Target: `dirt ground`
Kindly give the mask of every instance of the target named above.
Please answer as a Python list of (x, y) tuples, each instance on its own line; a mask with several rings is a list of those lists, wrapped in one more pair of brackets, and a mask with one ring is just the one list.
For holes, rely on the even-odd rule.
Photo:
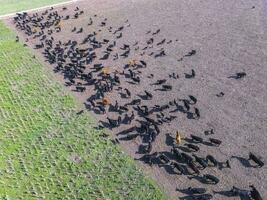
[[(143, 101), (144, 105), (150, 106), (167, 103), (175, 98), (188, 98), (188, 95), (194, 95), (198, 100), (196, 104), (200, 111), (200, 119), (196, 120), (181, 112), (174, 113), (177, 118), (172, 122), (160, 126), (161, 133), (157, 137), (151, 152), (170, 152), (173, 139), (177, 130), (182, 133), (182, 137), (188, 137), (193, 134), (203, 137), (206, 141), (210, 136), (205, 136), (204, 131), (213, 129), (215, 133), (212, 137), (222, 140), (222, 144), (218, 147), (201, 144), (198, 155), (203, 156), (210, 154), (220, 161), (230, 160), (231, 169), (206, 168), (202, 173), (209, 173), (217, 176), (221, 181), (216, 185), (203, 185), (196, 179), (189, 180), (188, 177), (171, 173), (167, 167), (151, 166), (138, 161), (140, 165), (148, 175), (155, 179), (164, 190), (170, 199), (187, 196), (175, 190), (190, 187), (207, 187), (209, 192), (230, 190), (234, 185), (241, 188), (247, 189), (250, 184), (255, 185), (263, 197), (267, 197), (267, 174), (266, 165), (261, 168), (252, 168), (247, 160), (250, 151), (261, 157), (263, 161), (267, 162), (267, 133), (267, 33), (266, 6), (261, 0), (233, 0), (209, 0), (205, 1), (187, 0), (178, 1), (170, 0), (133, 0), (129, 1), (119, 0), (112, 1), (104, 0), (79, 1), (72, 6), (68, 5), (68, 10), (59, 12), (64, 16), (72, 13), (76, 6), (85, 12), (77, 19), (72, 19), (63, 22), (61, 32), (53, 34), (54, 39), (66, 42), (70, 39), (80, 41), (87, 36), (89, 32), (96, 31), (99, 38), (110, 38), (110, 33), (105, 29), (98, 33), (100, 23), (106, 18), (108, 26), (118, 27), (122, 24), (129, 25), (123, 32), (123, 37), (116, 41), (118, 48), (126, 44), (133, 44), (139, 40), (140, 50), (132, 50), (129, 58), (120, 58), (115, 61), (111, 59), (101, 61), (103, 65), (120, 70), (130, 59), (145, 60), (147, 64), (147, 68), (142, 69), (141, 82), (138, 86), (123, 82), (133, 95), (141, 94), (145, 90), (149, 91), (154, 95), (151, 101)], [(145, 43), (152, 36), (145, 33), (150, 30), (154, 32), (160, 28), (159, 34), (153, 36), (156, 42), (172, 40), (170, 44), (163, 44), (167, 56), (156, 58), (148, 55), (152, 52), (159, 52), (161, 47), (155, 45), (143, 55), (140, 49), (145, 47)], [(139, 158), (143, 155), (138, 153), (138, 149), (142, 142), (139, 138), (133, 140), (120, 142), (125, 151), (134, 158)], [(168, 83), (173, 86), (172, 91), (154, 91), (159, 87), (150, 85), (158, 79), (168, 79)], [(92, 93), (92, 88), (88, 87), (85, 93), (73, 93), (84, 103)], [(121, 99), (117, 92), (112, 92), (109, 97), (113, 104), (116, 99), (120, 105), (126, 103), (130, 100)], [(121, 126), (110, 131), (115, 137), (122, 137), (115, 135), (135, 124)], [(246, 72), (247, 76), (237, 80), (229, 77), (238, 72)], [(45, 62), (41, 53), (43, 49), (33, 50), (38, 57), (44, 61), (51, 71), (54, 67)], [(189, 73), (193, 68), (196, 73), (196, 77), (192, 79), (185, 78), (185, 73)], [(71, 32), (73, 27), (84, 28), (83, 33), (77, 34)], [(196, 50), (196, 54), (177, 61), (193, 49)], [(100, 115), (92, 112), (98, 120), (105, 120), (106, 115)], [(39, 42), (31, 38), (27, 44), (32, 47)], [(179, 75), (179, 79), (169, 79), (169, 74), (174, 73)], [(226, 199), (223, 194), (214, 194), (214, 199)], [(87, 25), (91, 16), (95, 23), (91, 26)], [(19, 36), (25, 39), (26, 35), (18, 31)], [(56, 74), (60, 81), (64, 81), (62, 75)], [(11, 20), (6, 20), (8, 24), (15, 28)], [(225, 93), (224, 97), (216, 97), (221, 92)], [(153, 79), (147, 78), (151, 73), (155, 74)], [(115, 114), (111, 112), (107, 114), (111, 119)]]

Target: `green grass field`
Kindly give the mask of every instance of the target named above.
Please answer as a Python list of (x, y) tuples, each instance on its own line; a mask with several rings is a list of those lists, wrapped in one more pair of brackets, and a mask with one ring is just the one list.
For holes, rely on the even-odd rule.
[(32, 1), (26, 0), (0, 0), (0, 15), (2, 15), (17, 12), (30, 9), (36, 8), (49, 5), (58, 3), (66, 1), (69, 1), (67, 0), (30, 0)]
[(89, 199), (164, 199), (165, 197), (153, 181), (143, 175), (132, 159), (123, 153), (118, 145), (114, 145), (109, 139), (103, 136), (104, 130), (97, 130), (94, 126), (94, 119), (86, 112), (80, 115), (75, 114), (81, 109), (72, 96), (54, 79), (54, 75), (46, 71), (43, 67), (22, 44), (15, 42), (15, 35), (0, 22), (0, 151), (0, 199)]

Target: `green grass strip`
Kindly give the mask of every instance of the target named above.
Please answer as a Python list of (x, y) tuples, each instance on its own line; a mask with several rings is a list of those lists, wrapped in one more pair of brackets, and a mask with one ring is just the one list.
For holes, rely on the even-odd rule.
[(55, 80), (54, 75), (46, 71), (43, 67), (22, 44), (15, 42), (15, 35), (0, 22), (0, 199), (68, 199), (72, 200), (77, 199), (150, 199), (164, 199), (165, 197), (153, 181), (143, 175), (132, 159), (123, 153), (119, 146), (115, 145), (108, 139), (102, 136), (104, 130), (98, 130), (94, 127), (95, 123), (93, 118), (86, 112), (80, 115), (75, 114), (81, 109), (72, 96)]
[(0, 0), (0, 15), (2, 15), (12, 13), (35, 8), (46, 6), (63, 2), (68, 1), (66, 0)]

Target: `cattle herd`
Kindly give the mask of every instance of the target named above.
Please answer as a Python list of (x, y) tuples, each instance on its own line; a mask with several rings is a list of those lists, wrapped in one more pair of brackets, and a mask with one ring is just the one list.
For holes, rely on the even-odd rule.
[[(61, 41), (54, 38), (54, 34), (60, 34), (64, 24), (69, 20), (79, 19), (84, 13), (78, 6), (73, 10), (73, 14), (64, 15), (64, 11), (68, 11), (71, 9), (64, 7), (60, 10), (50, 9), (36, 14), (18, 13), (14, 18), (14, 23), (18, 29), (26, 34), (26, 42), (32, 39), (38, 40), (34, 47), (40, 50), (48, 63), (54, 66), (54, 71), (63, 75), (67, 87), (71, 87), (82, 93), (91, 88), (88, 99), (85, 103), (88, 109), (99, 115), (105, 116), (105, 120), (101, 120), (99, 128), (107, 128), (114, 130), (122, 125), (127, 125), (128, 128), (116, 134), (121, 137), (113, 139), (113, 143), (118, 143), (122, 140), (130, 141), (140, 137), (142, 144), (139, 150), (143, 155), (139, 160), (149, 165), (168, 166), (178, 175), (188, 176), (188, 180), (197, 179), (202, 183), (204, 187), (193, 187), (176, 190), (187, 195), (190, 199), (204, 200), (213, 198), (213, 194), (205, 188), (205, 184), (216, 184), (221, 180), (214, 175), (200, 172), (205, 168), (212, 167), (216, 169), (231, 168), (231, 160), (219, 161), (212, 155), (198, 156), (199, 145), (220, 146), (222, 141), (216, 138), (213, 129), (205, 131), (205, 139), (197, 135), (192, 134), (186, 138), (178, 131), (173, 139), (172, 150), (166, 154), (154, 150), (153, 145), (158, 135), (162, 133), (162, 124), (175, 123), (178, 114), (187, 115), (190, 120), (198, 120), (201, 116), (201, 110), (198, 106), (198, 98), (190, 94), (185, 98), (168, 99), (165, 103), (159, 102), (155, 105), (148, 102), (162, 93), (171, 91), (173, 87), (168, 80), (181, 78), (194, 79), (198, 73), (193, 69), (183, 76), (173, 73), (161, 79), (155, 79), (152, 68), (150, 73), (147, 77), (142, 76), (142, 70), (152, 67), (143, 56), (149, 56), (154, 59), (159, 59), (166, 56), (165, 46), (177, 42), (177, 40), (164, 38), (155, 39), (162, 29), (148, 30), (143, 33), (150, 39), (141, 42), (137, 41), (131, 44), (125, 44), (118, 46), (118, 42), (123, 36), (126, 29), (131, 26), (128, 20), (116, 28), (108, 25), (108, 19), (97, 15), (85, 17), (87, 27), (70, 27), (71, 34), (88, 34), (81, 41), (71, 40)], [(230, 190), (225, 193), (225, 197), (239, 196), (243, 198), (258, 200), (262, 199), (260, 192), (251, 184), (249, 189), (240, 189), (232, 185)], [(248, 151), (248, 160), (253, 166), (261, 168), (264, 164), (261, 158)], [(101, 62), (110, 60), (115, 61), (119, 59), (125, 60), (124, 66), (109, 67)], [(194, 48), (181, 58), (177, 58), (177, 63), (198, 53)], [(241, 81), (246, 76), (246, 72), (239, 72), (230, 77)], [(142, 91), (140, 86), (144, 79), (151, 85), (151, 90), (146, 89)], [(109, 36), (103, 39), (99, 36), (101, 31), (109, 32)], [(118, 101), (110, 97), (111, 92), (123, 100)], [(139, 91), (137, 95), (130, 88), (134, 87)], [(138, 59), (130, 59), (131, 55), (138, 55)], [(226, 94), (220, 92), (216, 96), (220, 98)], [(93, 25), (97, 26), (99, 30), (89, 28)], [(21, 40), (18, 36), (16, 42)]]

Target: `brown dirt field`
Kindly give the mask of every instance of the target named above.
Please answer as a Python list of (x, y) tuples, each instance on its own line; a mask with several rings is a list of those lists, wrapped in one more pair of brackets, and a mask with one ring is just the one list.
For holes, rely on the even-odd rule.
[[(126, 44), (132, 45), (139, 40), (139, 50), (132, 50), (128, 58), (120, 58), (115, 61), (111, 59), (94, 61), (111, 67), (111, 71), (117, 69), (121, 72), (130, 59), (145, 60), (148, 66), (140, 71), (141, 83), (136, 85), (129, 84), (125, 78), (121, 78), (121, 87), (127, 87), (135, 98), (145, 90), (149, 91), (154, 95), (152, 100), (143, 100), (142, 105), (152, 106), (165, 104), (174, 99), (188, 98), (188, 94), (197, 97), (196, 107), (200, 109), (200, 120), (190, 119), (190, 115), (180, 112), (171, 113), (178, 117), (173, 121), (160, 126), (160, 133), (153, 144), (152, 152), (170, 152), (172, 144), (171, 144), (177, 130), (181, 132), (183, 137), (189, 137), (191, 133), (200, 136), (206, 140), (210, 137), (222, 140), (222, 144), (218, 147), (201, 144), (198, 155), (203, 156), (210, 154), (220, 161), (230, 160), (231, 169), (226, 168), (221, 170), (213, 167), (206, 168), (201, 174), (209, 173), (217, 176), (221, 181), (216, 185), (205, 185), (194, 179), (189, 180), (187, 176), (173, 174), (168, 166), (160, 167), (156, 164), (151, 167), (143, 162), (138, 162), (145, 172), (155, 179), (164, 190), (170, 199), (176, 199), (187, 195), (177, 192), (176, 188), (183, 189), (189, 187), (207, 187), (209, 192), (230, 190), (233, 185), (247, 189), (250, 184), (255, 185), (263, 197), (267, 197), (267, 174), (266, 165), (261, 168), (250, 167), (246, 160), (250, 151), (261, 156), (263, 161), (267, 162), (267, 139), (266, 135), (267, 129), (267, 67), (267, 37), (262, 10), (262, 2), (249, 0), (245, 1), (240, 0), (234, 1), (227, 0), (223, 1), (216, 0), (198, 1), (149, 0), (145, 1), (137, 0), (129, 1), (117, 0), (113, 1), (103, 0), (94, 0), (90, 1), (83, 1), (67, 6), (68, 10), (64, 11), (57, 9), (62, 16), (73, 15), (75, 7), (79, 6), (84, 12), (78, 19), (64, 20), (61, 26), (61, 32), (53, 34), (55, 41), (66, 42), (71, 39), (81, 42), (90, 33), (97, 32), (96, 39), (104, 39), (115, 40), (114, 35), (108, 31), (106, 27), (112, 26), (113, 30), (124, 24), (125, 28), (122, 32), (122, 38), (116, 40), (117, 43), (114, 52), (124, 53), (119, 48)], [(139, 158), (143, 155), (138, 153), (138, 148), (143, 143), (140, 137), (134, 140), (120, 142), (125, 151), (134, 158)], [(146, 50), (144, 55), (140, 55), (151, 35), (145, 33), (150, 30), (155, 31), (160, 28), (159, 34), (153, 36), (155, 44), (165, 38), (173, 43), (158, 46), (154, 45)], [(173, 87), (172, 91), (155, 91), (159, 86), (150, 86), (159, 79), (166, 79)], [(88, 86), (86, 92), (82, 93), (74, 92), (75, 96), (83, 103), (93, 94), (93, 87)], [(116, 90), (108, 95), (113, 105), (117, 99), (120, 106), (130, 101), (129, 99), (122, 99)], [(130, 125), (123, 125), (110, 131), (114, 137), (122, 138), (116, 134), (139, 123), (134, 122)], [(43, 61), (50, 71), (55, 67), (47, 63), (41, 53), (44, 49), (32, 50)], [(158, 52), (163, 46), (167, 56), (157, 58), (147, 55), (152, 52)], [(114, 118), (118, 115), (112, 112), (102, 115), (92, 112), (98, 120), (105, 120), (107, 116)], [(228, 77), (244, 70), (248, 75), (242, 79), (236, 80)], [(186, 57), (181, 61), (176, 61), (193, 49), (197, 50), (195, 56)], [(192, 79), (185, 78), (185, 73), (190, 73), (191, 69), (196, 70), (196, 77)], [(39, 43), (38, 39), (29, 38), (28, 46), (32, 48)], [(83, 32), (79, 34), (70, 32), (75, 27), (83, 27)], [(211, 136), (205, 136), (204, 130), (214, 129), (215, 134)], [(174, 72), (179, 75), (179, 79), (170, 79), (168, 75)], [(215, 194), (213, 199), (226, 199), (225, 195)], [(107, 24), (104, 28), (98, 25), (107, 17)], [(18, 35), (25, 40), (27, 36), (18, 30)], [(5, 22), (16, 30), (11, 19)], [(87, 26), (90, 16), (94, 21), (92, 26)], [(103, 48), (97, 51), (98, 59), (103, 53)], [(150, 73), (154, 73), (154, 79), (146, 78)], [(221, 92), (226, 93), (222, 98), (215, 95)], [(58, 79), (65, 82), (61, 74), (57, 74)], [(164, 112), (166, 116), (170, 110)], [(233, 155), (240, 159), (232, 158)], [(69, 87), (71, 91), (75, 87)], [(89, 67), (85, 70), (90, 71)]]

